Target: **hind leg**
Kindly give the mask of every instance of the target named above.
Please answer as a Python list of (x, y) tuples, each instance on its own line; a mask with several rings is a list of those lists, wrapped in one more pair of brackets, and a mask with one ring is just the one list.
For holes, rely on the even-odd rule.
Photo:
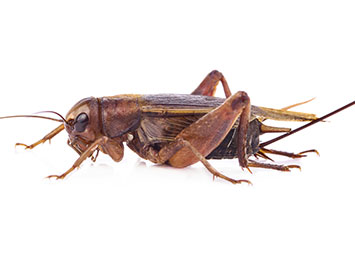
[(245, 180), (233, 180), (221, 174), (210, 165), (205, 158), (213, 150), (221, 143), (232, 127), (237, 119), (239, 119), (239, 128), (237, 137), (239, 145), (238, 150), (238, 157), (240, 166), (244, 167), (248, 167), (248, 162), (246, 152), (246, 139), (249, 122), (250, 112), (250, 102), (249, 98), (245, 92), (239, 92), (226, 99), (224, 103), (201, 118), (186, 128), (177, 135), (174, 141), (167, 144), (157, 151), (152, 148), (149, 149), (147, 159), (157, 163), (166, 163), (174, 167), (181, 168), (191, 165), (197, 162), (201, 161), (214, 176), (220, 177), (234, 183), (249, 182)]

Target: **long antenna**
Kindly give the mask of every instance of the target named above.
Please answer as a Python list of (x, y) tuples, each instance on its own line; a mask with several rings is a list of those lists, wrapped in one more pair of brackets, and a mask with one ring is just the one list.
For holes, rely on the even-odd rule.
[(332, 112), (314, 120), (302, 126), (291, 131), (280, 136), (270, 140), (262, 143), (259, 145), (261, 148), (271, 144), (284, 138), (289, 136), (306, 128), (321, 121), (337, 113), (350, 107), (355, 104), (355, 101), (352, 102)]
[(33, 118), (37, 118), (50, 120), (60, 122), (64, 122), (60, 119), (57, 119), (43, 116), (29, 115), (13, 115), (15, 116), (10, 116), (0, 117), (0, 119), (15, 118), (19, 118), (19, 117), (23, 118), (24, 117)]
[(58, 112), (52, 111), (39, 111), (41, 112), (37, 112), (36, 114), (41, 113), (52, 113), (57, 115), (63, 120), (61, 121), (67, 124), (68, 124), (68, 123), (64, 117), (60, 114)]

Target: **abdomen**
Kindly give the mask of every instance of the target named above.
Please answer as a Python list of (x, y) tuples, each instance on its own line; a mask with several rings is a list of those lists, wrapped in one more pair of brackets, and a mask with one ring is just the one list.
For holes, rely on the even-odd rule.
[[(237, 153), (238, 141), (237, 143), (238, 127), (233, 127), (229, 132), (222, 142), (222, 143), (217, 146), (205, 159), (233, 159), (238, 157)], [(260, 122), (256, 120), (251, 121), (249, 125), (247, 137), (247, 155), (249, 156), (254, 154), (258, 152), (259, 148)]]

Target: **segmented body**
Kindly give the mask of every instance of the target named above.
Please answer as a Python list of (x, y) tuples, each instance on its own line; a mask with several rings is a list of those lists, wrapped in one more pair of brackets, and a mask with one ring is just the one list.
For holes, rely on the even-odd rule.
[[(138, 98), (141, 109), (141, 117), (139, 126), (130, 133), (133, 135), (133, 140), (128, 142), (128, 146), (140, 156), (145, 158), (145, 152), (148, 147), (153, 147), (158, 152), (162, 146), (169, 142), (173, 141), (176, 136), (185, 128), (196, 121), (210, 111), (223, 103), (226, 99), (216, 97), (192, 95), (164, 94), (159, 95), (143, 95)], [(232, 128), (221, 143), (205, 158), (209, 159), (230, 159), (237, 158), (237, 145), (238, 119)], [(249, 156), (258, 152), (260, 129), (260, 123), (253, 112), (260, 109), (254, 106), (252, 109), (252, 115), (248, 132), (247, 143), (247, 153)]]

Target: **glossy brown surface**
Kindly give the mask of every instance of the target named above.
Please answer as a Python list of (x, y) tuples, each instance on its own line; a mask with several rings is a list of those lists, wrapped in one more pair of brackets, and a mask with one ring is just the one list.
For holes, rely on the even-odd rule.
[[(310, 101), (299, 103), (280, 109), (252, 106), (247, 93), (240, 91), (232, 95), (224, 75), (217, 71), (212, 71), (191, 94), (124, 95), (108, 96), (99, 98), (91, 97), (83, 99), (77, 103), (70, 109), (65, 118), (53, 111), (49, 111), (62, 117), (62, 124), (38, 141), (31, 145), (20, 144), (30, 149), (52, 138), (65, 128), (69, 136), (68, 143), (80, 156), (73, 165), (63, 175), (51, 175), (47, 177), (61, 179), (78, 167), (85, 159), (90, 158), (95, 161), (99, 151), (110, 156), (114, 161), (118, 162), (123, 158), (124, 152), (123, 142), (138, 155), (143, 158), (159, 164), (167, 164), (174, 167), (182, 168), (201, 161), (213, 175), (235, 183), (249, 182), (245, 180), (233, 180), (219, 173), (206, 159), (227, 159), (238, 158), (239, 164), (242, 168), (257, 167), (286, 171), (299, 166), (291, 165), (287, 166), (274, 164), (268, 164), (250, 160), (252, 155), (266, 159), (270, 159), (265, 153), (271, 153), (296, 158), (304, 157), (303, 153), (296, 154), (278, 151), (264, 148), (267, 144), (279, 140), (277, 139), (259, 145), (259, 136), (264, 133), (288, 132), (285, 137), (297, 131), (286, 128), (280, 128), (264, 125), (263, 120), (270, 119), (284, 121), (313, 121), (301, 129), (323, 120), (325, 117), (319, 119), (313, 114), (295, 112), (287, 110)], [(213, 96), (220, 81), (222, 84), (226, 98), (219, 98)], [(341, 109), (349, 107), (353, 102)], [(333, 115), (336, 111), (327, 115)]]

